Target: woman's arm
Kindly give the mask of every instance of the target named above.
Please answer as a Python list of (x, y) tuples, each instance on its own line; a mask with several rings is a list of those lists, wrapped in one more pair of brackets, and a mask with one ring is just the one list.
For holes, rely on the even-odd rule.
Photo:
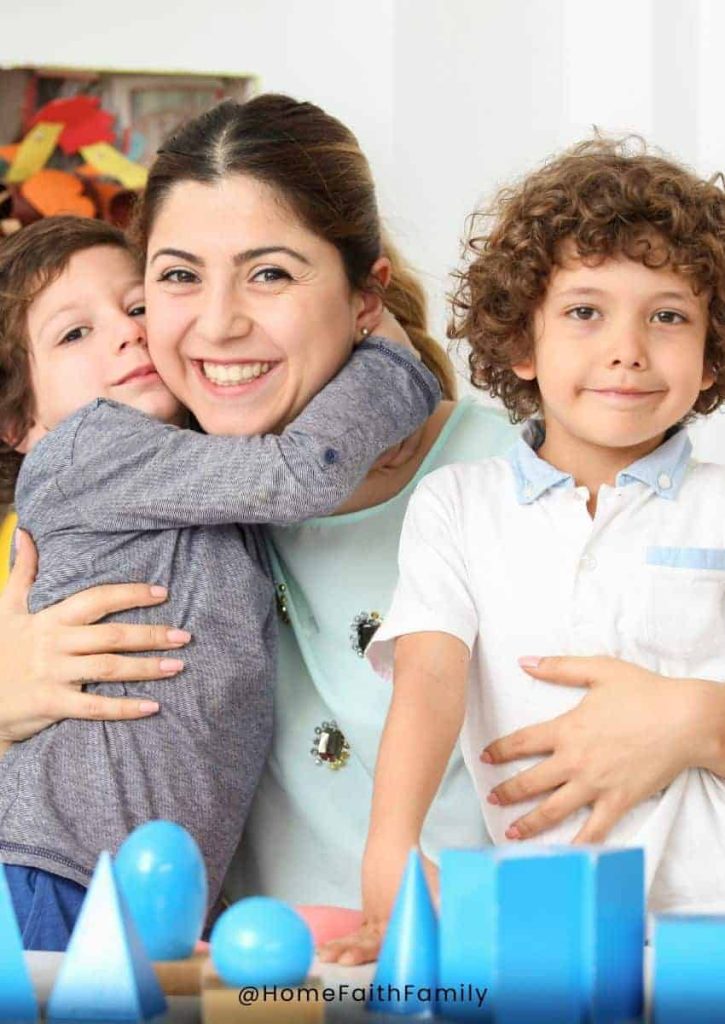
[[(395, 678), (392, 702), (383, 733), (376, 768), (371, 817), (363, 865), (363, 924), (351, 935), (324, 945), (318, 953), (323, 961), (356, 964), (376, 960), (410, 849), (418, 845), (424, 821), (441, 781), (463, 723), (469, 651), (463, 641), (446, 633), (424, 632), (402, 636), (395, 642)], [(430, 879), (437, 889), (437, 871), (430, 861), (425, 865)]]
[(128, 682), (173, 677), (184, 667), (178, 657), (125, 657), (120, 652), (155, 650), (176, 652), (190, 640), (188, 633), (165, 626), (112, 623), (94, 624), (113, 612), (158, 605), (166, 601), (166, 589), (144, 584), (107, 585), (89, 589), (32, 616), (27, 609), (28, 594), (37, 572), (37, 555), (31, 538), (18, 530), (16, 561), (0, 600), (0, 738), (5, 743), (28, 738), (53, 723), (68, 717), (109, 720), (138, 719), (156, 713), (158, 706), (152, 702), (102, 696), (80, 690), (85, 681)]
[(576, 708), (558, 718), (519, 730), (489, 745), (480, 757), (498, 765), (527, 756), (548, 755), (539, 764), (516, 775), (492, 791), (491, 801), (505, 806), (547, 794), (537, 808), (513, 823), (506, 835), (510, 838), (530, 838), (561, 822), (581, 808), (591, 805), (591, 814), (574, 840), (579, 843), (602, 842), (627, 811), (671, 783), (681, 772), (690, 767), (702, 768), (725, 777), (725, 685), (701, 680), (670, 678), (613, 658), (549, 657), (520, 659), (523, 668), (535, 678), (560, 685), (585, 687), (589, 690)]

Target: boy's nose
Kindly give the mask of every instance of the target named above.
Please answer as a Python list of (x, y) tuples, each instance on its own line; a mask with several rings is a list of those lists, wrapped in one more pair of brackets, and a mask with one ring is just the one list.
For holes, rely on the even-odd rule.
[(136, 345), (141, 345), (145, 347), (147, 344), (145, 327), (143, 323), (136, 318), (128, 318), (127, 323), (125, 323), (119, 333), (118, 350), (122, 351), (128, 347)]
[(646, 332), (634, 325), (616, 332), (615, 331), (609, 347), (609, 365), (613, 367), (621, 366), (636, 369), (642, 369), (647, 364)]

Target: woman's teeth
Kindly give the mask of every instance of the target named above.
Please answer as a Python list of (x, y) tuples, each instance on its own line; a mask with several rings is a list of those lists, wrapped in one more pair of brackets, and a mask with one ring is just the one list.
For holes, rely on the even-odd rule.
[(257, 378), (271, 370), (271, 363), (219, 364), (202, 361), (202, 369), (205, 377), (215, 384), (222, 385), (236, 385)]

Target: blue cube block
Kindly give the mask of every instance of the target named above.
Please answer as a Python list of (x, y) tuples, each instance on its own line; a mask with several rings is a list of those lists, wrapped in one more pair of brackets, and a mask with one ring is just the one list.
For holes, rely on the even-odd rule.
[[(440, 1012), (453, 1019), (486, 1021), (498, 1024), (580, 1024), (583, 1020), (604, 1024), (633, 1019), (641, 1012), (644, 914), (643, 852), (529, 845), (499, 847), (481, 851), (445, 851), (441, 856), (440, 988), (459, 992), (459, 998), (441, 999)], [(481, 1006), (479, 992), (489, 990)]]
[(656, 917), (654, 935), (654, 963), (653, 1014), (656, 1024), (720, 1024), (725, 1021), (725, 916), (664, 914)]

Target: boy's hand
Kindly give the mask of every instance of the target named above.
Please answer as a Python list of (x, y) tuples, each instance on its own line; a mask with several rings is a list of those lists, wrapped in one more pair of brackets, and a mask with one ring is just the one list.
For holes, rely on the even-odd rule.
[(408, 335), (396, 318), (387, 308), (383, 307), (379, 320), (371, 329), (372, 333), (384, 337), (389, 340), (407, 348), (420, 358), (418, 351), (412, 343)]
[[(324, 944), (316, 953), (322, 962), (336, 962), (346, 966), (360, 965), (377, 959), (382, 945), (408, 857), (409, 849), (402, 848), (396, 851), (388, 850), (387, 854), (372, 852), (366, 853), (363, 869), (363, 891), (364, 917), (362, 925), (347, 936)], [(433, 900), (437, 905), (439, 898), (439, 874), (437, 866), (430, 860), (421, 854), (421, 860)]]

